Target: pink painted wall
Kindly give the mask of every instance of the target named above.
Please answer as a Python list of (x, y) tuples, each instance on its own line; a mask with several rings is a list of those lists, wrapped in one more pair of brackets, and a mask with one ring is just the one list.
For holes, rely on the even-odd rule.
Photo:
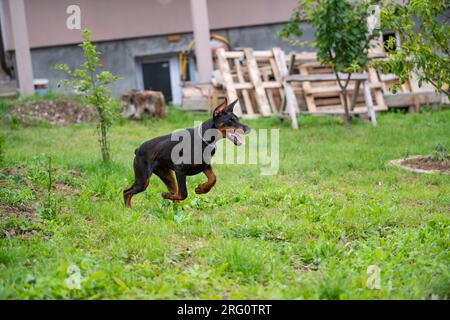
[[(192, 32), (191, 16), (189, 0), (25, 0), (26, 13), (30, 43), (31, 48), (78, 43), (81, 39), (79, 31), (66, 29), (66, 7), (72, 4), (80, 5), (82, 26), (93, 30), (93, 37), (95, 41), (99, 41), (177, 33)], [(211, 29), (216, 29), (274, 23), (287, 21), (296, 5), (298, 0), (208, 0), (208, 9)], [(14, 49), (10, 32), (8, 16), (4, 20), (7, 28), (5, 37), (7, 50)], [(7, 7), (7, 0), (3, 0), (3, 7)], [(4, 10), (4, 14), (8, 14), (8, 10)]]

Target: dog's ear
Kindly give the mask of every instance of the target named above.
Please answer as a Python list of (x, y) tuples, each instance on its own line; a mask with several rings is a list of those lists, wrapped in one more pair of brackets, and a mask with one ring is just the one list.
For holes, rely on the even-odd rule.
[(224, 98), (224, 100), (220, 105), (216, 107), (213, 113), (213, 116), (216, 117), (220, 114), (225, 112), (227, 108), (228, 103), (227, 98)]
[(228, 112), (231, 113), (232, 113), (235, 105), (238, 101), (238, 99), (234, 100), (230, 105), (228, 105), (225, 111), (228, 113)]

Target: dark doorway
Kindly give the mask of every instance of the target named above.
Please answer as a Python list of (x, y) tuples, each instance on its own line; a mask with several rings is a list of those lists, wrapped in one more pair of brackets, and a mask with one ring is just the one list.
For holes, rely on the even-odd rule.
[(161, 91), (165, 97), (165, 101), (168, 102), (172, 101), (172, 95), (170, 73), (170, 68), (169, 61), (161, 61), (159, 62), (155, 62), (143, 63), (142, 66), (144, 89), (147, 90)]
[[(396, 51), (397, 46), (396, 33), (389, 32), (391, 33), (385, 33), (382, 35), (383, 39), (383, 45), (385, 52), (391, 52)], [(390, 44), (392, 41), (392, 46), (389, 46), (389, 42)]]

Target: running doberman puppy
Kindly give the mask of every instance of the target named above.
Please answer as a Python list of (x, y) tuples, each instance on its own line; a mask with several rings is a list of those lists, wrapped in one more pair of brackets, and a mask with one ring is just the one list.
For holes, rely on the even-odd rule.
[[(190, 128), (183, 131), (183, 142), (178, 139), (174, 139), (174, 134), (157, 137), (142, 144), (135, 152), (134, 164), (135, 180), (131, 187), (123, 191), (124, 202), (127, 208), (131, 208), (131, 200), (134, 195), (146, 190), (152, 173), (156, 174), (167, 186), (168, 192), (162, 193), (162, 197), (173, 201), (184, 200), (188, 194), (186, 186), (186, 177), (203, 172), (208, 180), (196, 187), (195, 192), (200, 195), (209, 192), (216, 182), (216, 177), (212, 169), (210, 161), (215, 152), (215, 143), (220, 139), (226, 137), (236, 145), (242, 145), (244, 141), (241, 134), (247, 134), (251, 131), (249, 127), (240, 123), (238, 117), (232, 112), (237, 100), (228, 105), (227, 98), (213, 111), (213, 117), (195, 128)], [(180, 143), (184, 142), (185, 137), (189, 139), (187, 151), (191, 154), (186, 154), (186, 148), (180, 150)]]

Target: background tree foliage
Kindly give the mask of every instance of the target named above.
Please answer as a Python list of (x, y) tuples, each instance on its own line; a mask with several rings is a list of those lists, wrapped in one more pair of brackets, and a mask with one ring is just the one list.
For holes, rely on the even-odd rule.
[(98, 72), (101, 52), (97, 50), (95, 45), (91, 41), (91, 32), (87, 28), (82, 30), (83, 41), (80, 45), (83, 51), (83, 56), (85, 60), (79, 67), (73, 70), (66, 64), (59, 64), (55, 65), (55, 69), (63, 72), (69, 75), (70, 79), (63, 80), (62, 83), (66, 89), (70, 86), (79, 94), (86, 98), (90, 105), (94, 106), (98, 114), (99, 143), (101, 148), (102, 158), (103, 162), (108, 162), (110, 159), (109, 144), (107, 138), (107, 132), (112, 123), (113, 117), (119, 105), (117, 101), (110, 96), (111, 91), (108, 86), (121, 78), (107, 71)]
[[(449, 96), (450, 92), (448, 86), (450, 79), (450, 0), (410, 0), (401, 5), (391, 1), (383, 0), (381, 14), (381, 26), (383, 30), (397, 32), (400, 37), (400, 50), (391, 51), (387, 61), (378, 61), (374, 64), (377, 68), (385, 73), (393, 73), (400, 78), (401, 83), (407, 82), (410, 71), (415, 71), (418, 76), (420, 85), (425, 81), (429, 82), (438, 90)], [(395, 38), (388, 42), (388, 49), (393, 48), (395, 44)]]
[[(347, 95), (347, 87), (352, 73), (363, 70), (368, 61), (368, 52), (370, 40), (379, 35), (378, 30), (368, 31), (367, 19), (370, 13), (369, 6), (372, 4), (368, 1), (326, 0), (299, 0), (299, 4), (297, 9), (286, 26), (280, 31), (279, 36), (286, 39), (293, 36), (298, 37), (302, 36), (302, 31), (300, 27), (300, 21), (303, 20), (315, 28), (315, 41), (309, 44), (317, 49), (317, 58), (323, 64), (332, 66), (343, 95)], [(344, 99), (345, 115), (346, 122), (350, 122), (350, 118), (347, 99)], [(341, 71), (348, 73), (343, 80), (340, 76)]]

